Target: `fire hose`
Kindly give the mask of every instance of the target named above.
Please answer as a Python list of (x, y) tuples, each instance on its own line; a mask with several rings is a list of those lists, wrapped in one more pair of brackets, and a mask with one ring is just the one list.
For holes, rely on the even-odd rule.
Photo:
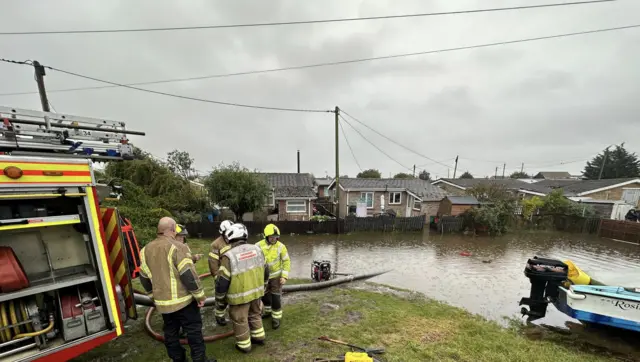
[[(369, 279), (388, 272), (388, 271), (375, 272), (356, 275), (352, 275), (345, 277), (322, 282), (306, 284), (296, 284), (283, 286), (283, 293), (288, 293), (317, 290), (355, 281)], [(157, 341), (164, 342), (164, 337), (152, 329), (151, 322), (151, 317), (155, 310), (153, 300), (143, 292), (134, 289), (134, 297), (135, 303), (141, 305), (149, 307), (145, 317), (145, 329), (148, 334)], [(208, 335), (204, 337), (204, 342), (214, 342), (234, 335), (233, 331), (223, 333), (212, 335)], [(210, 307), (215, 306), (215, 297), (210, 297), (205, 300), (204, 307)], [(200, 274), (200, 278), (211, 277), (210, 273)], [(180, 343), (184, 345), (188, 344), (187, 339), (180, 339)]]

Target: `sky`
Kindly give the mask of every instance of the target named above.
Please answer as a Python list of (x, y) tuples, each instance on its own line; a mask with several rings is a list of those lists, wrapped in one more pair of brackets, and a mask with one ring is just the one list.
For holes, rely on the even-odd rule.
[[(457, 175), (467, 170), (477, 177), (520, 171), (566, 171), (580, 175), (586, 161), (611, 144), (625, 143), (628, 150), (640, 153), (639, 90), (640, 27), (623, 30), (523, 43), (322, 67), (139, 86), (157, 91), (217, 101), (299, 109), (332, 110), (337, 106), (372, 129), (367, 128), (347, 116), (339, 135), (340, 174), (354, 177), (362, 169), (377, 168), (385, 177), (400, 172), (427, 170), (434, 177), (453, 176), (454, 158), (459, 155)], [(46, 65), (112, 82), (130, 83), (233, 73), (466, 46), (639, 24), (640, 0), (620, 0), (606, 3), (496, 12), (336, 23), (160, 32), (0, 36), (0, 59), (37, 60)], [(130, 136), (131, 142), (160, 158), (175, 148), (189, 152), (201, 172), (236, 161), (247, 168), (267, 172), (296, 172), (296, 151), (301, 153), (301, 171), (320, 177), (335, 174), (335, 122), (333, 113), (287, 112), (233, 107), (169, 97), (123, 88), (54, 92), (61, 89), (99, 86), (103, 84), (50, 70), (44, 80), (55, 112), (125, 121), (129, 129), (147, 132), (145, 137)], [(294, 21), (452, 11), (569, 2), (565, 0), (456, 0), (375, 0), (361, 1), (327, 0), (314, 2), (291, 0), (180, 1), (155, 0), (123, 1), (78, 1), (32, 2), (4, 0), (0, 32), (169, 27)], [(37, 91), (32, 67), (0, 63), (0, 94)], [(40, 110), (38, 94), (0, 95), (0, 105)], [(414, 153), (389, 141), (399, 142)]]

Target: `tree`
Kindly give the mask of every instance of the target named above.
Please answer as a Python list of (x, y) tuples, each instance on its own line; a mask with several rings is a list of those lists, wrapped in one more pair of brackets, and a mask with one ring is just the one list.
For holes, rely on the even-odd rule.
[(357, 174), (356, 178), (377, 178), (377, 179), (381, 178), (381, 174), (379, 170), (375, 169), (367, 169), (369, 170), (365, 170)]
[[(640, 177), (640, 161), (635, 153), (628, 152), (624, 147), (624, 142), (621, 145), (617, 146), (613, 150), (605, 149), (603, 153), (599, 154), (586, 164), (583, 174), (585, 178), (590, 180), (599, 179), (600, 173), (602, 169), (602, 179)], [(604, 162), (604, 169), (601, 168)]]
[(400, 172), (402, 173), (398, 173), (392, 177), (395, 179), (413, 179), (414, 177), (413, 175), (406, 173)]
[(466, 171), (461, 175), (460, 175), (459, 179), (473, 179), (474, 177), (467, 171)]
[(515, 179), (519, 179), (530, 178), (530, 177), (526, 172), (516, 171), (517, 172), (513, 172), (510, 176), (510, 178)]
[(228, 207), (235, 215), (237, 220), (242, 220), (243, 213), (256, 211), (262, 208), (270, 192), (270, 188), (265, 179), (258, 174), (240, 166), (236, 161), (232, 164), (227, 166), (221, 165), (215, 168), (205, 180), (205, 186), (211, 201), (224, 207)]
[(167, 165), (170, 170), (174, 173), (185, 178), (185, 179), (192, 180), (196, 178), (197, 174), (194, 168), (194, 159), (190, 157), (189, 153), (185, 151), (181, 151), (176, 149), (168, 153), (167, 161)]
[(429, 181), (431, 180), (430, 175), (430, 173), (425, 170), (424, 170), (420, 172), (418, 178), (422, 180)]

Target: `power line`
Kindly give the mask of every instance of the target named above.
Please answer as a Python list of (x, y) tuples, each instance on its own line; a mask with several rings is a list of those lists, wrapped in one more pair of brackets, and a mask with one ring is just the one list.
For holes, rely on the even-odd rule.
[[(365, 136), (356, 128), (340, 114), (339, 113), (340, 118), (355, 131), (366, 141), (374, 147), (380, 152), (399, 165), (403, 168), (408, 170), (412, 170), (412, 168), (410, 168), (404, 165), (378, 147), (376, 144), (371, 141)], [(344, 113), (341, 108), (341, 113)]]
[(343, 137), (345, 140), (353, 158), (357, 166), (360, 170), (360, 171), (364, 171), (363, 170), (358, 161), (347, 137), (343, 127), (342, 122), (339, 122), (340, 127), (342, 132)]
[(19, 61), (11, 60), (3, 58), (0, 58), (1, 63), (2, 62), (14, 64), (21, 65), (31, 65), (33, 64), (31, 60)]
[[(626, 26), (600, 29), (587, 31), (568, 33), (546, 36), (529, 38), (507, 41), (440, 49), (431, 50), (416, 52), (355, 59), (314, 64), (267, 69), (223, 74), (218, 74), (194, 77), (169, 79), (145, 82), (129, 83), (122, 86), (146, 85), (199, 80), (257, 74), (314, 68), (350, 64), (364, 62), (399, 58), (448, 52), (481, 48), (528, 42), (582, 35), (628, 29), (640, 27), (640, 24)], [(48, 93), (57, 92), (64, 92), (111, 88), (121, 86), (119, 85), (110, 85), (108, 86), (98, 86), (48, 90)], [(38, 93), (29, 91), (30, 92), (22, 92), (2, 93), (0, 96), (22, 95)]]
[(95, 81), (114, 85), (126, 88), (154, 94), (162, 95), (176, 98), (208, 103), (245, 108), (293, 112), (329, 113), (333, 113), (333, 110), (303, 109), (290, 108), (263, 106), (253, 105), (218, 101), (186, 96), (163, 92), (145, 89), (95, 78), (49, 66), (46, 66), (46, 68), (70, 75)]
[(342, 113), (346, 115), (355, 121), (377, 134), (391, 142), (421, 157), (429, 160), (435, 163), (443, 166), (448, 168), (451, 166), (441, 162), (424, 155), (404, 145), (403, 144), (392, 139), (359, 120), (354, 117), (347, 112), (341, 109)]
[(92, 30), (71, 30), (47, 31), (0, 32), (0, 35), (8, 36), (23, 35), (82, 34), (113, 33), (148, 32), (196, 30), (213, 29), (239, 28), (298, 25), (343, 22), (347, 22), (390, 19), (422, 17), (449, 15), (454, 15), (501, 11), (520, 10), (553, 7), (592, 4), (617, 1), (615, 0), (592, 0), (566, 3), (544, 4), (538, 5), (468, 10), (441, 12), (408, 14), (377, 16), (313, 20), (263, 23), (254, 23), (219, 25), (187, 26), (177, 27), (146, 28), (130, 29), (114, 29)]

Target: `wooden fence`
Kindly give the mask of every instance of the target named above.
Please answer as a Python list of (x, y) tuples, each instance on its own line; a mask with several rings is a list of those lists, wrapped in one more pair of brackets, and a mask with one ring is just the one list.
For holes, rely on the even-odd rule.
[(600, 224), (599, 236), (636, 243), (640, 243), (640, 223), (627, 221), (613, 220), (603, 219)]
[[(340, 220), (340, 232), (343, 233), (363, 231), (382, 231), (380, 232), (393, 231), (406, 232), (423, 230), (425, 223), (425, 215), (412, 217), (366, 217), (362, 218), (354, 217), (349, 217)], [(273, 222), (280, 230), (281, 234), (337, 234), (338, 228), (338, 223), (335, 219), (326, 221), (279, 221)], [(195, 237), (208, 238), (217, 237), (220, 224), (220, 222), (205, 222), (189, 223), (186, 226), (190, 234)], [(243, 222), (251, 235), (257, 235), (262, 233), (265, 226), (272, 222), (254, 221)]]

